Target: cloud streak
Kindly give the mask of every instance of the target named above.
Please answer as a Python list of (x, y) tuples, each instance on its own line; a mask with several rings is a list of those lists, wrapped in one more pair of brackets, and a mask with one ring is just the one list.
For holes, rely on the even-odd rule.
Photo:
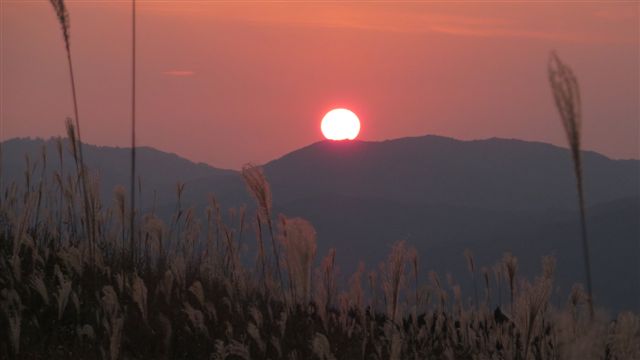
[[(346, 28), (359, 30), (406, 33), (435, 33), (459, 36), (467, 36), (493, 38), (505, 38), (509, 37), (553, 41), (581, 43), (627, 43), (635, 40), (612, 30), (603, 33), (600, 29), (591, 29), (574, 20), (598, 17), (610, 19), (623, 17), (629, 19), (628, 9), (611, 8), (583, 9), (578, 7), (563, 10), (574, 14), (568, 21), (560, 20), (557, 14), (563, 11), (555, 9), (547, 13), (540, 11), (540, 8), (512, 7), (500, 8), (481, 6), (472, 7), (447, 6), (443, 5), (405, 4), (391, 6), (385, 2), (373, 3), (356, 3), (352, 2), (336, 3), (330, 2), (326, 4), (293, 2), (285, 6), (277, 4), (252, 3), (250, 5), (198, 6), (201, 16), (215, 17), (217, 21), (272, 25), (317, 28)], [(181, 11), (191, 12), (197, 7), (193, 6), (180, 7)]]

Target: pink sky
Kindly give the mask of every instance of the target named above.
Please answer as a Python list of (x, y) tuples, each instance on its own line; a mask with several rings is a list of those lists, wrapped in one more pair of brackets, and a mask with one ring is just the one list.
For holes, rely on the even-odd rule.
[[(138, 29), (138, 142), (219, 167), (236, 168), (247, 162), (261, 163), (321, 139), (320, 121), (325, 112), (335, 107), (347, 107), (359, 115), (363, 124), (359, 139), (376, 140), (432, 134), (468, 139), (502, 137), (549, 142), (564, 146), (565, 140), (549, 89), (545, 66), (550, 50), (555, 49), (579, 76), (583, 99), (584, 147), (615, 158), (639, 158), (639, 106), (640, 90), (639, 10), (636, 2), (469, 2), (341, 2), (173, 1), (139, 0)], [(2, 138), (63, 135), (64, 118), (73, 114), (63, 42), (53, 10), (47, 0), (0, 0), (2, 36)], [(127, 1), (67, 0), (71, 21), (71, 41), (77, 76), (83, 137), (90, 144), (126, 146), (129, 142), (130, 102), (130, 6)]]

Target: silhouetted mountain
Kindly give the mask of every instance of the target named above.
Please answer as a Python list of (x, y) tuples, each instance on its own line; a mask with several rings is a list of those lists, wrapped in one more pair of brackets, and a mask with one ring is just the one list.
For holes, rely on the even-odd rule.
[[(436, 136), (426, 136), (377, 142), (341, 142), (323, 141), (293, 152), (264, 166), (274, 189), (274, 195), (281, 203), (314, 195), (331, 193), (360, 198), (376, 198), (394, 201), (423, 202), (434, 204), (442, 203), (491, 209), (524, 210), (554, 208), (567, 209), (576, 207), (575, 180), (569, 152), (565, 149), (542, 143), (500, 139), (462, 141)], [(638, 161), (622, 161), (612, 160), (593, 152), (584, 152), (585, 189), (588, 205), (628, 196), (636, 196), (639, 192), (640, 175)]]
[[(174, 210), (177, 197), (177, 183), (185, 184), (183, 198), (185, 204), (194, 204), (206, 200), (207, 193), (214, 190), (219, 194), (222, 201), (226, 206), (232, 206), (247, 199), (237, 171), (215, 168), (203, 163), (195, 163), (171, 153), (167, 153), (148, 147), (139, 147), (137, 151), (137, 175), (139, 184), (141, 206), (148, 209), (154, 206), (158, 209)], [(42, 151), (45, 147), (47, 156), (46, 174), (49, 180), (54, 171), (60, 172), (61, 165), (55, 139), (46, 140), (38, 139), (12, 139), (3, 143), (3, 169), (5, 186), (14, 181), (18, 184), (24, 184), (27, 156), (29, 157), (32, 169), (32, 184), (40, 180), (43, 162)], [(128, 193), (130, 184), (130, 148), (99, 146), (84, 144), (83, 153), (90, 174), (96, 175), (100, 182), (100, 195), (107, 206), (111, 204), (115, 188), (122, 184)], [(62, 172), (66, 174), (75, 174), (75, 164), (67, 141), (63, 140)], [(192, 184), (206, 184), (206, 186), (193, 188)]]
[[(519, 257), (520, 272), (528, 276), (539, 273), (541, 256), (552, 254), (558, 259), (557, 276), (558, 302), (563, 303), (572, 283), (584, 281), (574, 173), (568, 150), (547, 144), (503, 139), (464, 141), (434, 136), (426, 136), (378, 142), (318, 142), (263, 165), (272, 187), (276, 211), (309, 219), (318, 231), (318, 257), (324, 256), (329, 248), (335, 247), (342, 274), (347, 277), (362, 259), (370, 269), (384, 260), (392, 243), (397, 240), (406, 240), (420, 251), (422, 269), (452, 274), (462, 285), (470, 280), (462, 254), (465, 247), (472, 250), (479, 265), (493, 265), (507, 250)], [(585, 183), (596, 302), (613, 310), (630, 309), (640, 310), (640, 160), (612, 160), (593, 152), (584, 152)], [(214, 193), (224, 208), (251, 202), (238, 171), (217, 169), (150, 148), (139, 148), (137, 164), (142, 186), (142, 205), (149, 209), (154, 203), (158, 212), (167, 216), (176, 208), (176, 182), (186, 183), (182, 200), (183, 206), (195, 206), (201, 215), (209, 193)], [(103, 197), (109, 205), (115, 185), (129, 183), (129, 149), (85, 145), (85, 157), (89, 166), (99, 175)], [(59, 167), (53, 141), (23, 140), (6, 141), (3, 146), (5, 185), (10, 178), (24, 184), (25, 153), (38, 160), (42, 145), (48, 148), (48, 173)], [(65, 156), (65, 171), (72, 171), (71, 158)], [(36, 169), (31, 181), (39, 181), (40, 170)]]
[[(319, 242), (318, 254), (326, 254), (331, 247), (337, 248), (337, 260), (345, 274), (352, 274), (361, 259), (370, 268), (385, 260), (394, 240), (406, 240), (419, 251), (422, 270), (435, 270), (441, 274), (450, 273), (466, 290), (473, 289), (463, 253), (467, 248), (473, 251), (476, 264), (490, 266), (499, 261), (506, 251), (518, 256), (520, 273), (530, 278), (540, 273), (542, 256), (553, 255), (557, 260), (556, 286), (562, 298), (556, 299), (563, 304), (573, 284), (584, 280), (582, 249), (577, 211), (567, 210), (512, 211), (411, 203), (401, 203), (384, 200), (359, 199), (340, 196), (325, 195), (289, 203), (278, 209), (286, 214), (311, 219), (318, 232)], [(626, 309), (640, 309), (640, 208), (640, 197), (631, 197), (597, 205), (588, 209), (588, 221), (593, 269), (594, 289), (599, 305), (615, 310)]]
[[(279, 209), (286, 214), (310, 219), (317, 228), (320, 240), (319, 253), (325, 253), (331, 247), (337, 247), (338, 260), (347, 274), (355, 270), (358, 260), (364, 260), (371, 268), (384, 260), (392, 243), (399, 239), (407, 240), (419, 250), (424, 268), (450, 273), (461, 282), (470, 280), (462, 254), (465, 248), (473, 250), (478, 264), (494, 264), (508, 250), (519, 257), (521, 271), (530, 276), (539, 273), (541, 256), (553, 254), (558, 258), (558, 287), (565, 296), (572, 284), (584, 279), (574, 174), (569, 150), (548, 144), (502, 139), (463, 141), (435, 136), (425, 136), (377, 142), (319, 142), (286, 155), (265, 165)], [(614, 310), (626, 308), (640, 309), (640, 160), (612, 160), (594, 152), (583, 152), (585, 184), (592, 249), (594, 285), (597, 300)]]

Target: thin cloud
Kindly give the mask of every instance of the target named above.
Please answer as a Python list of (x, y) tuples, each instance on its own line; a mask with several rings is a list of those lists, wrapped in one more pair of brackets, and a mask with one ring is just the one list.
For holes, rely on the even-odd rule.
[(431, 26), (432, 31), (448, 34), (466, 36), (489, 37), (521, 37), (539, 39), (571, 41), (581, 41), (580, 37), (570, 34), (543, 32), (512, 29), (504, 28), (474, 28), (450, 26)]
[[(533, 14), (526, 22), (518, 21), (528, 17), (521, 12), (508, 13), (503, 11), (499, 13), (486, 11), (484, 6), (464, 11), (459, 8), (437, 5), (429, 6), (406, 4), (402, 6), (388, 6), (392, 3), (381, 2), (369, 3), (350, 2), (325, 4), (319, 3), (292, 2), (285, 6), (279, 3), (266, 4), (258, 2), (240, 5), (229, 3), (184, 1), (181, 5), (164, 8), (160, 6), (149, 7), (149, 10), (168, 10), (185, 12), (192, 16), (214, 17), (220, 22), (242, 22), (256, 24), (319, 28), (349, 28), (358, 30), (407, 33), (440, 33), (454, 36), (508, 38), (521, 38), (579, 43), (631, 43), (638, 40), (622, 33), (599, 33), (585, 26), (571, 30), (563, 26), (559, 27), (547, 26), (541, 29), (537, 24), (543, 21), (539, 14)], [(624, 7), (616, 7), (587, 12), (581, 15), (584, 19), (597, 17), (609, 20), (618, 19), (622, 20), (637, 19), (637, 14)], [(532, 22), (534, 16), (538, 16), (537, 22)]]
[(162, 72), (163, 75), (175, 77), (189, 77), (194, 75), (196, 73), (195, 72), (188, 70), (168, 70), (170, 71), (166, 71)]
[(242, 22), (246, 23), (318, 28), (350, 28), (362, 30), (379, 31), (420, 33), (429, 32), (429, 26), (435, 24), (446, 24), (480, 26), (499, 26), (507, 24), (509, 20), (488, 16), (472, 16), (460, 14), (448, 14), (437, 11), (431, 11), (421, 6), (414, 8), (397, 8), (385, 3), (348, 2), (340, 3), (291, 2), (286, 6), (279, 3), (269, 3), (253, 2), (236, 4), (221, 2), (196, 2), (185, 0), (178, 6), (172, 3), (154, 6), (147, 6), (143, 10), (162, 14), (176, 16), (195, 16), (209, 18), (216, 18), (218, 22)]
[(613, 39), (597, 34), (587, 34), (551, 32), (527, 30), (512, 28), (475, 28), (460, 26), (432, 26), (430, 29), (435, 32), (453, 35), (477, 37), (519, 38), (525, 38), (543, 40), (548, 40), (581, 43), (627, 43), (634, 40), (625, 38)]

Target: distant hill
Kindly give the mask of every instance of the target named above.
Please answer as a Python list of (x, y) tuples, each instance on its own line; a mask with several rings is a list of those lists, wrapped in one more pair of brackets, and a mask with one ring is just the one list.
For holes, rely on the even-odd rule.
[[(361, 198), (376, 198), (394, 201), (423, 202), (434, 204), (451, 204), (489, 209), (524, 210), (553, 208), (568, 209), (576, 207), (575, 180), (569, 152), (565, 149), (542, 143), (500, 139), (465, 141), (436, 136), (425, 136), (376, 142), (339, 142), (323, 141), (295, 151), (265, 165), (266, 171), (273, 186), (276, 197), (281, 203), (318, 194), (332, 193)], [(584, 152), (585, 189), (588, 205), (639, 194), (640, 168), (638, 160), (622, 161), (609, 159), (595, 152)]]
[[(263, 165), (272, 187), (276, 211), (309, 219), (318, 231), (318, 257), (323, 256), (330, 247), (337, 247), (337, 259), (346, 278), (361, 259), (370, 269), (386, 258), (390, 244), (403, 238), (419, 250), (423, 269), (452, 274), (462, 285), (470, 279), (462, 253), (466, 247), (473, 251), (479, 265), (493, 265), (507, 250), (517, 255), (522, 273), (530, 276), (539, 272), (541, 256), (553, 253), (558, 260), (558, 296), (565, 296), (573, 283), (583, 279), (582, 253), (576, 207), (575, 181), (568, 150), (548, 144), (502, 139), (463, 141), (435, 136), (426, 136), (377, 142), (318, 142)], [(584, 152), (584, 164), (589, 233), (592, 246), (594, 285), (598, 304), (614, 310), (640, 308), (640, 160), (613, 160), (593, 152)], [(159, 212), (168, 216), (175, 207), (177, 181), (186, 183), (183, 204), (196, 207), (201, 215), (209, 193), (214, 193), (224, 209), (251, 202), (238, 171), (218, 169), (150, 148), (139, 148), (137, 163), (142, 185), (142, 206), (150, 208), (154, 203)], [(99, 175), (103, 199), (110, 204), (115, 186), (129, 183), (129, 149), (85, 145), (85, 157), (90, 168)], [(48, 173), (59, 166), (53, 141), (15, 139), (3, 143), (5, 183), (13, 179), (23, 184), (26, 152), (34, 159), (40, 159), (40, 149), (45, 146), (48, 152)], [(64, 158), (65, 171), (72, 171), (69, 155)], [(39, 179), (40, 170), (36, 169), (34, 179)], [(562, 303), (567, 299), (558, 297), (557, 302)]]
[[(553, 254), (557, 260), (557, 284), (560, 303), (564, 303), (567, 294), (573, 284), (584, 280), (581, 242), (577, 212), (568, 210), (512, 211), (410, 203), (400, 203), (383, 200), (360, 199), (327, 195), (289, 203), (278, 209), (286, 214), (311, 219), (318, 232), (320, 242), (318, 251), (324, 255), (330, 247), (338, 248), (337, 259), (346, 275), (355, 270), (359, 260), (363, 260), (370, 269), (385, 260), (392, 243), (399, 239), (405, 240), (418, 249), (423, 270), (435, 270), (442, 275), (449, 273), (468, 290), (472, 288), (469, 283), (470, 279), (463, 253), (466, 248), (472, 250), (478, 266), (490, 266), (498, 262), (507, 251), (517, 256), (519, 261), (519, 272), (529, 277), (539, 274), (541, 270), (541, 257)], [(611, 309), (640, 309), (640, 197), (630, 197), (598, 205), (587, 210), (595, 293), (601, 306), (605, 305)]]
[[(164, 152), (148, 147), (139, 147), (137, 151), (137, 173), (142, 190), (141, 197), (142, 207), (151, 208), (155, 202), (156, 208), (174, 209), (177, 196), (177, 182), (185, 184), (184, 200), (186, 204), (193, 203), (206, 199), (208, 192), (215, 191), (227, 206), (232, 206), (247, 199), (244, 188), (237, 171), (215, 168), (203, 163), (196, 163), (171, 153)], [(42, 168), (42, 149), (46, 148), (47, 158), (46, 171), (49, 179), (54, 171), (60, 171), (60, 162), (55, 139), (46, 140), (38, 139), (12, 139), (3, 143), (3, 169), (5, 185), (15, 180), (19, 185), (24, 183), (27, 154), (34, 169), (33, 180), (39, 181)], [(115, 188), (122, 184), (128, 192), (130, 184), (130, 148), (99, 146), (84, 144), (83, 155), (90, 172), (99, 178), (102, 199), (107, 205), (111, 204)], [(76, 170), (67, 140), (63, 140), (63, 171), (68, 174)], [(194, 188), (191, 184), (204, 184)]]

